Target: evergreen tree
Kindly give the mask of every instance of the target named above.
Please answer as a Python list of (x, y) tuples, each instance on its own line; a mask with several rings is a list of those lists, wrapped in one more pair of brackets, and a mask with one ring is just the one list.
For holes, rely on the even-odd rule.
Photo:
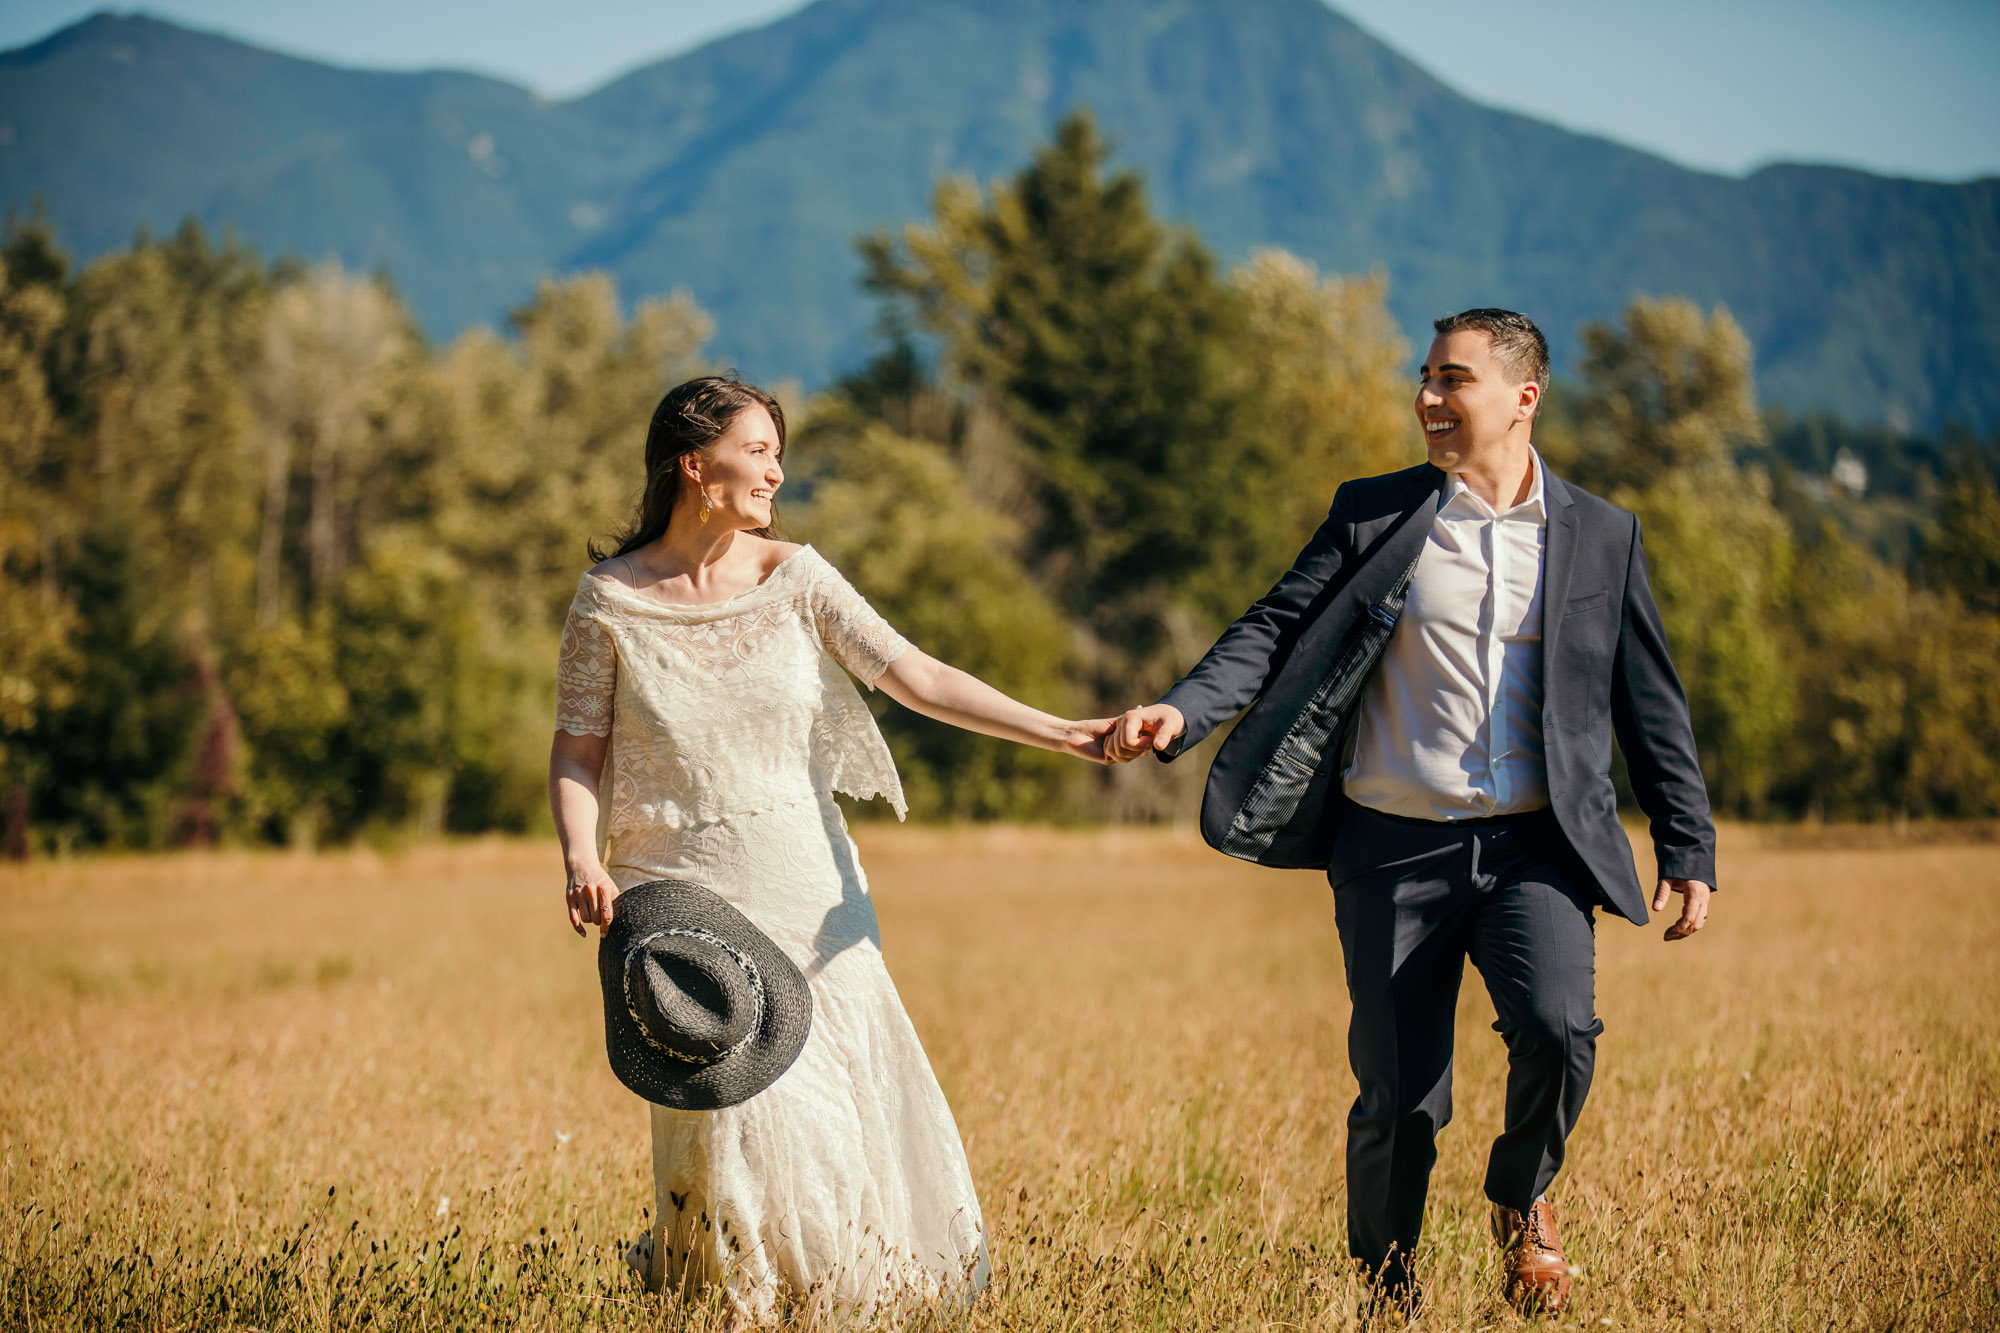
[(864, 246), (874, 290), (906, 300), (918, 327), (941, 340), (949, 372), (992, 403), (1020, 438), (1030, 473), (1029, 560), (1066, 609), (1123, 650), (1114, 677), (1164, 646), (1163, 612), (1210, 567), (1257, 503), (1229, 454), (1252, 394), (1252, 380), (1232, 351), (1244, 333), (1245, 305), (1216, 275), (1211, 257), (1194, 237), (1171, 233), (1152, 218), (1136, 173), (1105, 173), (1108, 150), (1087, 112), (1063, 122), (1053, 141), (1012, 181), (994, 184), (987, 199), (962, 182), (940, 188), (931, 224), (911, 226), (900, 249), (878, 236)]
[(1094, 692), (1109, 705), (1163, 685), (1275, 576), (1317, 523), (1340, 480), (1411, 458), (1410, 430), (1386, 424), (1380, 402), (1395, 403), (1403, 348), (1382, 311), (1380, 284), (1325, 282), (1299, 261), (1272, 251), (1225, 280), (1197, 238), (1165, 228), (1152, 217), (1136, 173), (1107, 171), (1108, 149), (1087, 112), (1077, 111), (1021, 173), (982, 192), (964, 181), (941, 186), (930, 222), (907, 228), (899, 244), (880, 234), (864, 244), (871, 287), (893, 302), (892, 323), (907, 323), (937, 341), (946, 382), (1005, 424), (1022, 481), (998, 486), (1026, 517), (1025, 560), (1062, 607), (1098, 638)]
[(47, 368), (58, 333), (66, 322), (65, 281), (68, 266), (45, 227), (31, 224), (11, 230), (0, 250), (0, 826), (5, 855), (27, 854), (32, 789), (45, 780), (50, 756), (36, 738), (44, 717), (67, 707), (77, 666), (74, 653), (75, 607), (56, 577), (55, 546), (71, 518), (62, 493), (62, 441)]
[(1933, 585), (1954, 591), (1971, 609), (1989, 615), (2000, 615), (2000, 495), (1992, 475), (1971, 452), (1964, 454), (1940, 501), (1937, 521), (1926, 545), (1923, 563)]

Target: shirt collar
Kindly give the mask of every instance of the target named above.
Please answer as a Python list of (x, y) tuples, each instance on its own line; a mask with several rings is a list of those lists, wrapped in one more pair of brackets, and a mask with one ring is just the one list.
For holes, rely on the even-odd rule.
[(1496, 514), (1478, 496), (1472, 493), (1455, 472), (1447, 473), (1443, 494), (1439, 507), (1440, 514), (1456, 505), (1460, 513), (1481, 517), (1532, 518), (1539, 522), (1546, 522), (1545, 485), (1545, 468), (1538, 452), (1530, 447), (1531, 480), (1529, 494), (1521, 503)]

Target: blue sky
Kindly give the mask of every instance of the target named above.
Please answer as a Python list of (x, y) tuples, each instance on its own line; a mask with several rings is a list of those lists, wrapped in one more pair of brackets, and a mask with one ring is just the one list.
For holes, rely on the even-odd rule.
[[(1661, 153), (1691, 166), (1738, 173), (1773, 160), (1843, 163), (1889, 173), (1955, 179), (2000, 173), (2000, 0), (1472, 0), (1338, 0), (1334, 6), (1462, 92), (1476, 99)], [(581, 92), (622, 71), (800, 8), (799, 0), (569, 0), (559, 5), (513, 0), (153, 0), (147, 12), (297, 54), (348, 64), (385, 68), (459, 67), (500, 75), (556, 97)], [(74, 0), (0, 0), (0, 49), (26, 44), (103, 6)]]

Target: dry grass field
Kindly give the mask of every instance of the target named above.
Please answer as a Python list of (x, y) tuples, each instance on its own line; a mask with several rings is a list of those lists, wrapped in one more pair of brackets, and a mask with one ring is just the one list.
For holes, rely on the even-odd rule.
[[(615, 1257), (650, 1203), (644, 1111), (605, 1068), (591, 951), (564, 927), (552, 846), (480, 841), (387, 854), (193, 854), (0, 868), (0, 1326), (12, 1329), (705, 1328), (711, 1313), (642, 1296)], [(958, 1117), (981, 1191), (996, 1262), (992, 1291), (961, 1322), (967, 1329), (1339, 1329), (1353, 1326), (1353, 1283), (1343, 1264), (1342, 1122), (1354, 1089), (1342, 1058), (1346, 1008), (1329, 895), (1321, 878), (1241, 867), (1171, 833), (902, 829), (868, 825), (859, 834), (875, 886), (889, 963)], [(1614, 920), (1600, 924), (1600, 1073), (1556, 1196), (1581, 1276), (1568, 1326), (1592, 1329), (1986, 1329), (2000, 1323), (2000, 846), (1879, 837), (1809, 838), (1725, 829), (1723, 890), (1707, 933), (1679, 946)], [(1507, 1328), (1477, 1183), (1499, 1118), (1504, 1056), (1475, 974), (1461, 1008), (1456, 1120), (1443, 1139), (1426, 1240), (1434, 1300), (1423, 1329)]]

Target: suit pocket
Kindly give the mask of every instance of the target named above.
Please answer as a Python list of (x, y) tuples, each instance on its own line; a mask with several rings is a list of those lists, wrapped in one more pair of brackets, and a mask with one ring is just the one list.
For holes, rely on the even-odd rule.
[(1602, 607), (1607, 603), (1609, 594), (1607, 590), (1588, 594), (1573, 598), (1566, 603), (1564, 615), (1568, 616), (1590, 611)]

